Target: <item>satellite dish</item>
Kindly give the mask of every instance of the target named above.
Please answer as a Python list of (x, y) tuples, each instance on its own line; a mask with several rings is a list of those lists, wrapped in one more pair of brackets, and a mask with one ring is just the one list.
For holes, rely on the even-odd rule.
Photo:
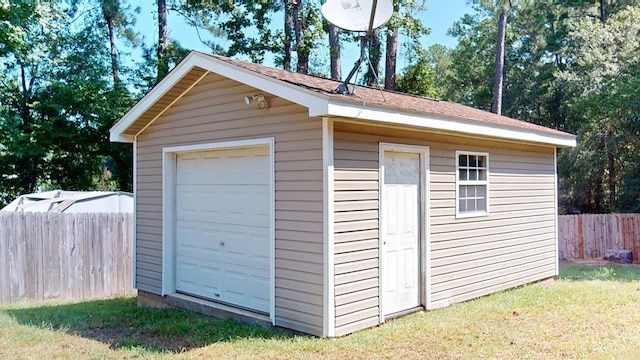
[(366, 58), (365, 48), (369, 38), (371, 37), (373, 30), (385, 24), (391, 17), (393, 13), (393, 0), (328, 0), (321, 6), (321, 11), (325, 19), (332, 24), (347, 31), (362, 32), (366, 32), (366, 36), (360, 36), (361, 46), (361, 53), (359, 58), (345, 80), (335, 91), (340, 94), (350, 94), (347, 85), (362, 63)]
[(328, 0), (321, 6), (321, 11), (326, 20), (335, 25), (347, 31), (355, 31), (368, 32), (381, 26), (388, 22), (393, 13), (393, 0)]

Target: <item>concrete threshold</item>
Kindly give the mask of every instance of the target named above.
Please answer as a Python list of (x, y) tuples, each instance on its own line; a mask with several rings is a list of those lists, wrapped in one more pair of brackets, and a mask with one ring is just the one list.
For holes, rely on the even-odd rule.
[(268, 315), (261, 314), (227, 305), (179, 293), (166, 295), (165, 303), (171, 306), (195, 312), (220, 319), (234, 319), (238, 321), (258, 325), (267, 328), (272, 327), (271, 321)]

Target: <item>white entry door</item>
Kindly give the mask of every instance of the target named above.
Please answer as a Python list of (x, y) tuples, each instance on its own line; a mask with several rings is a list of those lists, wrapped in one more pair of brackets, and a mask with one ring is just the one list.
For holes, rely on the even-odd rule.
[(175, 221), (176, 241), (176, 287), (177, 291), (258, 311), (268, 313), (270, 304), (270, 181), (270, 154), (268, 145), (252, 147), (193, 152), (178, 155), (176, 161), (176, 217)]
[(421, 216), (420, 153), (384, 151), (384, 176), (382, 188), (382, 262), (382, 308), (384, 316), (420, 306), (420, 222)]

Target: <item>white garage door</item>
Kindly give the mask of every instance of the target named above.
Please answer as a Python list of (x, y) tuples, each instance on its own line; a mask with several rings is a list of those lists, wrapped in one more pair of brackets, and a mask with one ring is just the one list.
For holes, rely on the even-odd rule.
[(176, 290), (182, 292), (266, 313), (269, 313), (270, 283), (270, 162), (268, 146), (215, 150), (181, 154), (177, 155), (176, 178)]

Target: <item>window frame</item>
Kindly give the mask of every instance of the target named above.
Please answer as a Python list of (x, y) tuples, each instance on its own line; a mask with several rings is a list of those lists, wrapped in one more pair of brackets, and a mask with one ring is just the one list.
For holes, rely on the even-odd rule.
[[(490, 213), (490, 199), (489, 192), (490, 177), (489, 152), (468, 151), (458, 150), (455, 153), (455, 206), (456, 218), (466, 218), (488, 216)], [(465, 211), (460, 211), (460, 187), (465, 185), (470, 186), (485, 186), (486, 193), (485, 198), (485, 210)], [(486, 160), (485, 166), (482, 168), (486, 169), (486, 180), (460, 180), (460, 155), (475, 156), (483, 156)], [(468, 164), (465, 168), (469, 169)]]

